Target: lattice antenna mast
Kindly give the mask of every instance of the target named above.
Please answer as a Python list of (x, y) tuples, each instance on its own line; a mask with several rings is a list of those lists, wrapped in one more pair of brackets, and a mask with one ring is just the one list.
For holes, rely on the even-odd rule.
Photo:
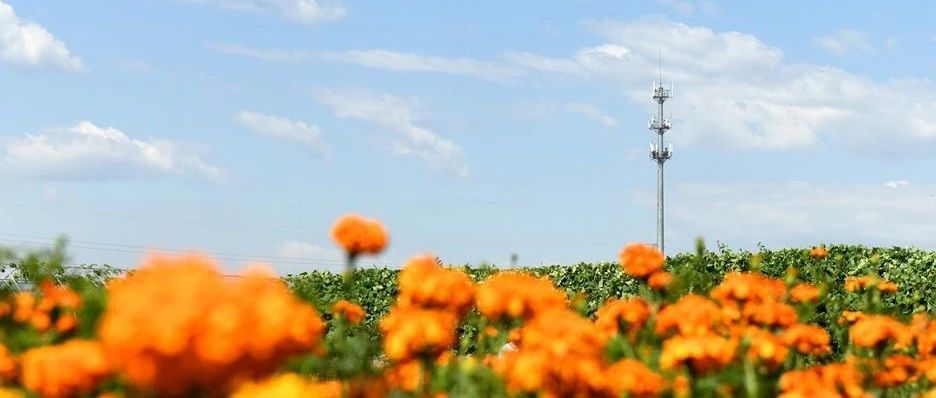
[(656, 233), (657, 247), (664, 252), (664, 163), (672, 157), (672, 144), (664, 146), (664, 135), (671, 127), (670, 118), (665, 117), (663, 111), (663, 104), (673, 96), (673, 84), (662, 82), (662, 58), (660, 54), (660, 79), (653, 82), (651, 88), (653, 100), (657, 103), (657, 113), (651, 117), (648, 128), (657, 134), (656, 141), (650, 144), (650, 158), (656, 161), (658, 167), (657, 190), (657, 228)]

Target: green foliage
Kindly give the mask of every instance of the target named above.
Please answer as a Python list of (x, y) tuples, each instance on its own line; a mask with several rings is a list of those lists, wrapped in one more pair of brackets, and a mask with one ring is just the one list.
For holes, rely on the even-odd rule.
[[(915, 312), (936, 310), (936, 291), (930, 287), (936, 279), (936, 253), (913, 248), (874, 248), (851, 245), (828, 245), (829, 256), (823, 260), (810, 257), (807, 249), (760, 250), (756, 252), (730, 249), (720, 244), (715, 251), (707, 251), (700, 240), (695, 253), (681, 253), (668, 258), (666, 268), (677, 275), (677, 284), (668, 295), (675, 297), (687, 292), (703, 293), (719, 282), (726, 272), (758, 270), (767, 275), (784, 279), (791, 268), (798, 272), (797, 280), (820, 284), (826, 289), (827, 298), (804, 321), (815, 322), (825, 327), (834, 328), (842, 308), (826, 308), (826, 303), (855, 303), (856, 295), (849, 296), (842, 286), (846, 277), (874, 274), (897, 283), (900, 288), (897, 294), (882, 298), (881, 305), (907, 316)], [(554, 284), (572, 297), (579, 293), (584, 295), (583, 311), (591, 315), (608, 299), (638, 294), (639, 282), (623, 273), (616, 261), (590, 264), (554, 265), (516, 270), (550, 278)], [(396, 270), (381, 268), (356, 270), (355, 281), (349, 299), (361, 305), (368, 313), (364, 325), (371, 325), (388, 311), (397, 293)], [(313, 303), (326, 314), (333, 302), (342, 297), (342, 275), (313, 270), (284, 278), (297, 295)], [(476, 281), (482, 281), (498, 270), (492, 266), (473, 267), (463, 266), (464, 270)]]

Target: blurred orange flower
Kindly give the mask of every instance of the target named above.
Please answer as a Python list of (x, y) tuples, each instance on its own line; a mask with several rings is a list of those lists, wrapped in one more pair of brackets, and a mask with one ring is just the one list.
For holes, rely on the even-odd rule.
[(656, 272), (661, 270), (665, 262), (665, 257), (659, 249), (649, 245), (638, 243), (633, 243), (624, 247), (619, 254), (619, 259), (625, 273), (636, 278), (645, 278)]
[(889, 316), (877, 315), (869, 315), (860, 319), (851, 326), (849, 330), (849, 336), (853, 344), (860, 347), (867, 348), (872, 348), (891, 341), (897, 349), (906, 348), (912, 343), (914, 337), (910, 327)]
[(674, 332), (684, 335), (693, 335), (708, 334), (721, 325), (720, 308), (712, 301), (702, 296), (689, 294), (682, 297), (675, 303), (663, 307), (657, 315), (655, 332), (660, 335)]
[(838, 321), (839, 325), (852, 324), (865, 317), (866, 316), (863, 312), (857, 311), (843, 311)]
[(0, 385), (4, 385), (15, 378), (17, 374), (17, 359), (11, 354), (6, 346), (0, 343)]
[(855, 292), (876, 285), (878, 282), (878, 278), (874, 276), (868, 275), (869, 276), (855, 277), (845, 277), (845, 289), (850, 292)]
[(814, 247), (809, 251), (809, 255), (814, 258), (817, 258), (822, 259), (827, 257), (828, 255), (828, 250), (823, 246), (816, 246), (818, 247)]
[(626, 333), (632, 337), (643, 327), (650, 315), (650, 310), (648, 305), (642, 298), (634, 298), (630, 299), (620, 299), (610, 300), (597, 310), (595, 324), (602, 332), (606, 337), (610, 337), (620, 332)]
[(672, 282), (673, 278), (672, 273), (659, 271), (651, 274), (647, 282), (649, 287), (656, 290), (663, 290)]
[(399, 293), (397, 299), (397, 305), (404, 308), (415, 307), (448, 311), (459, 317), (463, 316), (473, 304), (475, 297), (475, 287), (470, 277), (462, 271), (443, 267), (437, 263), (435, 257), (428, 255), (421, 255), (410, 259), (403, 267), (398, 276)]
[(749, 344), (747, 353), (747, 357), (752, 360), (759, 361), (773, 370), (783, 364), (788, 354), (789, 350), (780, 336), (775, 335), (769, 331), (756, 327), (750, 326), (745, 328), (741, 334), (742, 337), (748, 340)]
[(729, 272), (720, 284), (711, 290), (709, 296), (717, 300), (723, 304), (730, 301), (751, 301), (780, 300), (785, 293), (786, 288), (782, 281), (762, 275), (758, 273), (738, 272)]
[(500, 272), (490, 277), (478, 287), (476, 297), (478, 310), (488, 319), (495, 320), (507, 317), (529, 319), (542, 312), (553, 309), (566, 307), (566, 295), (554, 287), (550, 280), (526, 274), (513, 272)]
[(879, 387), (886, 388), (891, 388), (907, 382), (913, 377), (916, 372), (916, 361), (912, 358), (906, 355), (893, 355), (883, 360), (883, 368), (876, 371), (873, 376), (875, 384)]
[(799, 353), (814, 355), (824, 355), (831, 352), (830, 339), (829, 333), (824, 329), (818, 326), (802, 324), (797, 324), (790, 327), (783, 332), (783, 341), (789, 346), (795, 348)]
[(457, 319), (453, 314), (445, 311), (395, 307), (380, 321), (380, 328), (384, 336), (383, 345), (384, 351), (389, 358), (397, 362), (402, 362), (427, 356), (436, 357), (450, 348), (454, 341), (454, 336)]
[(898, 286), (896, 283), (889, 281), (884, 281), (877, 285), (877, 287), (881, 292), (886, 293), (896, 293), (898, 290)]
[(778, 385), (781, 391), (778, 397), (783, 398), (830, 397), (864, 397), (868, 396), (862, 387), (864, 376), (852, 363), (838, 363), (828, 365), (811, 367), (806, 369), (789, 371), (783, 374), (780, 379)]
[(736, 340), (709, 334), (703, 335), (678, 335), (665, 340), (659, 361), (661, 369), (668, 370), (675, 369), (686, 364), (690, 365), (696, 372), (705, 373), (717, 370), (732, 362), (738, 345)]
[(244, 276), (227, 280), (217, 271), (214, 263), (202, 257), (192, 256), (177, 258), (156, 256), (148, 260), (142, 267), (123, 279), (112, 280), (108, 285), (109, 299), (99, 327), (99, 338), (109, 357), (130, 382), (140, 388), (153, 390), (160, 395), (179, 395), (195, 389), (208, 389), (219, 392), (231, 390), (237, 383), (270, 375), (288, 356), (319, 350), (325, 325), (314, 308), (295, 297), (283, 282), (258, 269), (249, 271)]
[(798, 316), (794, 307), (782, 302), (766, 301), (761, 303), (749, 302), (744, 305), (742, 312), (742, 316), (750, 322), (762, 325), (768, 327), (787, 327), (792, 325), (797, 322)]
[(98, 385), (111, 371), (103, 349), (97, 342), (81, 340), (70, 340), (60, 345), (54, 345), (44, 346), (28, 350), (22, 356), (22, 370), (21, 381), (26, 388), (35, 392), (44, 397), (71, 397), (93, 391)]
[(264, 398), (268, 397), (287, 398), (320, 397), (325, 398), (342, 398), (342, 384), (337, 381), (317, 382), (292, 373), (288, 373), (271, 377), (261, 381), (247, 383), (241, 386), (229, 396), (233, 398)]
[(379, 221), (365, 218), (355, 214), (348, 214), (339, 218), (334, 225), (331, 232), (333, 239), (348, 253), (353, 257), (359, 254), (379, 254), (386, 247), (388, 240), (388, 235), (386, 229)]
[(639, 361), (631, 359), (624, 359), (614, 364), (604, 371), (604, 375), (607, 385), (609, 395), (617, 397), (623, 396), (634, 397), (655, 397), (661, 395), (665, 390), (667, 386), (664, 378), (651, 370)]
[(593, 323), (573, 312), (566, 309), (555, 309), (536, 316), (521, 331), (520, 346), (518, 350), (507, 352), (494, 363), (494, 370), (505, 377), (509, 390), (514, 393), (539, 391), (550, 396), (598, 396), (607, 386), (603, 373), (605, 364), (602, 358), (605, 338)]
[(333, 313), (340, 316), (352, 324), (357, 325), (363, 320), (366, 314), (362, 307), (356, 304), (346, 300), (340, 300), (334, 304), (332, 309)]
[(792, 301), (798, 303), (813, 303), (817, 301), (819, 296), (820, 291), (819, 288), (814, 285), (807, 283), (802, 283), (794, 286), (790, 291), (790, 296)]

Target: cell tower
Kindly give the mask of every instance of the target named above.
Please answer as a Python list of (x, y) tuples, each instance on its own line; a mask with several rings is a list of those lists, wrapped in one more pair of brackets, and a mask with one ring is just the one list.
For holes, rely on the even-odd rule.
[(673, 87), (672, 83), (667, 84), (662, 81), (662, 61), (660, 61), (660, 80), (653, 82), (651, 87), (653, 100), (657, 103), (657, 114), (651, 116), (649, 123), (649, 129), (657, 134), (657, 139), (655, 143), (651, 143), (650, 148), (650, 158), (656, 161), (658, 167), (657, 190), (657, 241), (656, 245), (659, 250), (664, 251), (664, 162), (672, 157), (672, 144), (664, 146), (664, 134), (671, 128), (671, 123), (670, 118), (664, 117), (663, 108), (664, 102), (672, 97), (673, 93)]

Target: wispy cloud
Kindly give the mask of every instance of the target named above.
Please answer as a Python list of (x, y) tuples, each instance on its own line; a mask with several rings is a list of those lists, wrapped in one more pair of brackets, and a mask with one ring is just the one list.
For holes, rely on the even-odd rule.
[(889, 181), (884, 184), (884, 186), (889, 188), (894, 189), (902, 187), (905, 187), (909, 185), (909, 182), (906, 180), (892, 180), (894, 181)]
[[(892, 189), (879, 184), (847, 184), (803, 182), (726, 183), (696, 182), (675, 184), (670, 191), (670, 200), (681, 205), (670, 210), (671, 227), (685, 233), (747, 246), (757, 243), (754, 239), (774, 247), (810, 245), (822, 242), (850, 242), (875, 245), (936, 245), (936, 225), (931, 222), (936, 206), (936, 201), (931, 196), (936, 189), (933, 185), (905, 186), (901, 189)], [(653, 198), (640, 198), (647, 206), (652, 205)]]
[(447, 171), (461, 177), (468, 177), (470, 168), (461, 161), (461, 149), (453, 142), (443, 138), (435, 132), (419, 124), (420, 116), (418, 111), (419, 105), (416, 100), (397, 97), (389, 94), (379, 93), (361, 89), (349, 89), (347, 90), (319, 90), (315, 97), (321, 103), (331, 107), (336, 116), (343, 118), (353, 118), (384, 127), (397, 134), (397, 138), (393, 140), (392, 145), (395, 153), (401, 156), (418, 158), (430, 167)]
[(30, 68), (49, 67), (71, 72), (84, 70), (84, 65), (80, 58), (71, 54), (65, 43), (55, 37), (43, 27), (35, 23), (21, 20), (16, 14), (12, 7), (0, 0), (0, 60), (21, 68)]
[[(589, 28), (608, 42), (585, 48), (568, 57), (548, 57), (535, 54), (514, 55), (510, 60), (549, 76), (563, 75), (596, 83), (621, 87), (635, 103), (647, 104), (647, 81), (657, 73), (659, 49), (663, 49), (664, 79), (677, 82), (677, 96), (671, 106), (676, 116), (672, 139), (678, 143), (743, 150), (759, 149), (780, 150), (809, 149), (827, 140), (844, 144), (854, 150), (870, 153), (884, 153), (903, 144), (914, 143), (919, 156), (935, 153), (926, 149), (936, 147), (936, 89), (931, 82), (905, 80), (873, 81), (837, 68), (820, 65), (785, 62), (782, 51), (751, 35), (738, 32), (717, 32), (705, 27), (693, 26), (662, 20), (640, 20), (623, 22), (607, 20), (589, 23)], [(692, 90), (679, 90), (684, 85)]]
[(323, 54), (323, 58), (332, 61), (354, 64), (377, 69), (423, 72), (435, 72), (456, 75), (468, 76), (486, 80), (501, 81), (509, 81), (519, 76), (520, 72), (517, 68), (501, 63), (480, 61), (475, 59), (459, 57), (452, 58), (378, 49), (353, 50)]
[(171, 174), (188, 174), (210, 179), (217, 179), (221, 173), (220, 169), (204, 161), (181, 143), (160, 139), (136, 139), (113, 127), (100, 127), (88, 121), (83, 121), (71, 127), (51, 129), (40, 133), (2, 140), (2, 168), (15, 175), (49, 179), (74, 180), (99, 180), (150, 177)]
[(618, 124), (617, 120), (607, 115), (597, 107), (591, 104), (575, 102), (564, 103), (563, 107), (566, 111), (574, 113), (584, 117), (587, 119), (600, 123), (609, 128), (616, 128)]
[(201, 3), (210, 3), (228, 9), (251, 12), (270, 13), (301, 24), (312, 25), (340, 19), (346, 14), (346, 8), (338, 0), (185, 0), (190, 2)]
[(298, 50), (263, 49), (231, 44), (211, 45), (209, 47), (220, 53), (254, 58), (268, 62), (289, 63), (303, 63), (326, 62), (350, 64), (375, 69), (416, 72), (437, 73), (470, 77), (485, 80), (504, 82), (514, 80), (522, 74), (521, 68), (501, 62), (492, 62), (462, 57), (445, 57), (379, 49), (353, 50), (330, 52), (314, 52)]
[(816, 38), (814, 43), (824, 49), (838, 56), (844, 56), (854, 54), (873, 54), (876, 50), (871, 41), (870, 36), (866, 33), (855, 30), (841, 30), (836, 32)]
[(264, 114), (245, 110), (234, 115), (234, 121), (253, 132), (289, 142), (300, 144), (319, 154), (328, 151), (329, 147), (326, 142), (322, 139), (319, 127), (284, 117)]

